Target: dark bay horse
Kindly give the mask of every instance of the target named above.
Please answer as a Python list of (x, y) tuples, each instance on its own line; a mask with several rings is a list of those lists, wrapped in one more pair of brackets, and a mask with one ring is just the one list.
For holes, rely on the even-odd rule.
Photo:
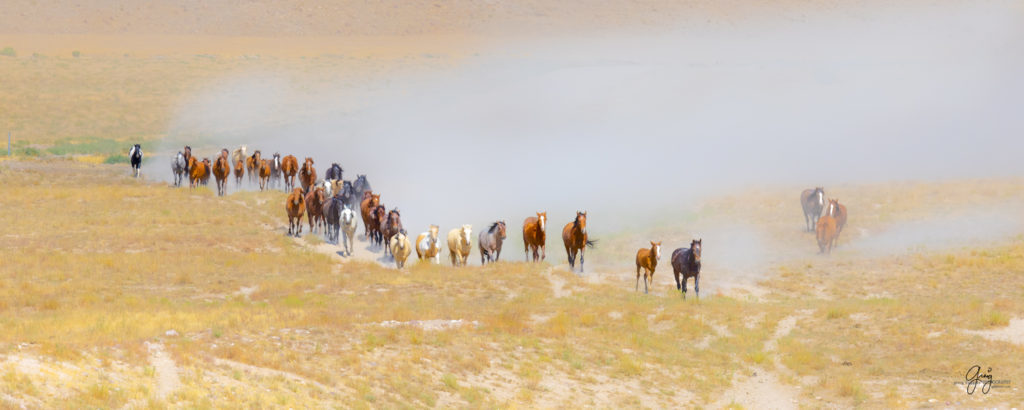
[[(388, 212), (386, 218), (380, 227), (380, 231), (382, 239), (382, 243), (386, 245), (390, 245), (392, 237), (403, 230), (399, 209), (395, 208)], [(390, 251), (390, 246), (385, 246), (384, 254), (387, 255)]]
[(802, 191), (800, 199), (808, 232), (812, 232), (814, 229), (825, 205), (825, 195), (822, 187), (817, 187), (813, 189), (806, 189)]
[(342, 180), (343, 168), (337, 163), (332, 163), (331, 167), (326, 171), (324, 178), (326, 180)]
[(677, 286), (677, 290), (681, 290), (684, 300), (686, 293), (686, 283), (689, 278), (694, 278), (694, 289), (699, 299), (699, 281), (701, 266), (702, 238), (697, 240), (692, 240), (689, 248), (679, 248), (673, 251), (671, 258), (671, 262), (675, 279)]
[(523, 238), (527, 261), (530, 261), (530, 251), (532, 250), (534, 263), (539, 260), (543, 261), (546, 256), (546, 212), (537, 212), (535, 217), (530, 217), (526, 218), (523, 224)]
[(383, 234), (381, 230), (387, 218), (385, 205), (377, 205), (371, 212), (371, 216), (369, 221), (367, 224), (370, 231), (370, 242), (375, 246), (383, 246)]
[(481, 255), (481, 265), (490, 262), (497, 262), (499, 259), (503, 242), (506, 238), (506, 225), (504, 221), (496, 221), (488, 229), (480, 233), (478, 239), (478, 243)]
[(593, 248), (596, 244), (596, 240), (588, 240), (586, 224), (586, 212), (582, 212), (578, 211), (574, 221), (566, 225), (563, 229), (562, 237), (566, 250), (570, 268), (574, 269), (577, 252), (580, 257), (581, 272), (583, 272), (584, 266), (584, 253), (585, 247), (589, 247)]

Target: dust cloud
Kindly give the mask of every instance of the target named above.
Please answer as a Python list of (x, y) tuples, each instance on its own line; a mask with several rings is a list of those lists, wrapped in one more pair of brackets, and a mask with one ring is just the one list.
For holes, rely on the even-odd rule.
[[(439, 223), (443, 231), (463, 223), (473, 223), (475, 236), (490, 220), (505, 219), (510, 227), (509, 241), (517, 241), (520, 222), (535, 211), (548, 210), (555, 246), (558, 229), (579, 210), (587, 210), (593, 235), (642, 226), (677, 210), (681, 213), (706, 197), (751, 186), (829, 186), (837, 183), (1009, 176), (1024, 173), (1024, 116), (1019, 115), (1024, 102), (1024, 12), (1012, 2), (858, 7), (763, 17), (736, 24), (715, 22), (646, 30), (625, 30), (543, 38), (520, 33), (495, 38), (489, 47), (462, 59), (457, 67), (347, 85), (329, 83), (317, 88), (297, 87), (281, 73), (254, 72), (221, 79), (181, 105), (169, 133), (172, 141), (198, 134), (229, 148), (245, 142), (251, 149), (314, 157), (321, 172), (333, 161), (344, 165), (346, 178), (365, 173), (387, 206), (400, 208), (407, 229), (414, 234)], [(165, 163), (149, 174), (171, 175)], [(558, 246), (548, 247), (552, 257), (563, 259)]]

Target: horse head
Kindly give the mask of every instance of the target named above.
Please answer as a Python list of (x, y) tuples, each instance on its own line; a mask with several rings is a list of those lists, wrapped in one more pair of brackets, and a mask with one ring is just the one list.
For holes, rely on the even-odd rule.
[(660, 249), (662, 242), (660, 241), (656, 242), (652, 241), (650, 241), (652, 248), (653, 253), (655, 256), (656, 260), (660, 260), (661, 255), (660, 250)]
[(546, 212), (537, 212), (536, 214), (538, 219), (539, 227), (541, 232), (545, 232), (546, 228)]
[(827, 214), (828, 216), (835, 217), (838, 206), (838, 200), (834, 198), (829, 198), (828, 201), (829, 204)]
[(702, 238), (697, 240), (692, 240), (690, 247), (691, 253), (693, 260), (697, 263), (701, 262), (702, 242)]
[(469, 246), (471, 242), (471, 239), (470, 241), (472, 226), (467, 224), (462, 226), (460, 232), (463, 246)]
[(818, 203), (818, 205), (823, 206), (824, 206), (824, 192), (823, 187), (816, 187), (815, 190), (814, 195), (816, 196)]
[(587, 211), (578, 211), (576, 218), (574, 221), (574, 225), (579, 228), (582, 234), (586, 234), (586, 221)]

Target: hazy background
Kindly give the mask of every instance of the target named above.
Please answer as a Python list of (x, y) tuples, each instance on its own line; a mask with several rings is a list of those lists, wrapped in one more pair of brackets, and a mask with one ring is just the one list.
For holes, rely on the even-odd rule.
[[(1011, 1), (981, 4), (932, 4), (926, 7), (854, 7), (809, 11), (799, 18), (768, 13), (740, 24), (710, 22), (641, 30), (619, 29), (540, 37), (522, 33), (497, 38), (450, 69), (414, 71), (385, 79), (296, 86), (292, 77), (269, 71), (252, 71), (219, 78), (180, 105), (171, 124), (168, 151), (177, 151), (177, 142), (199, 135), (231, 148), (241, 143), (264, 151), (315, 157), (320, 175), (332, 161), (342, 163), (347, 178), (366, 173), (387, 207), (399, 207), (410, 233), (436, 222), (444, 231), (460, 223), (474, 223), (475, 233), (488, 221), (504, 218), (515, 232), (524, 218), (539, 210), (548, 210), (553, 234), (578, 210), (589, 210), (591, 230), (598, 233), (646, 223), (672, 212), (684, 212), (700, 198), (749, 186), (807, 186), (909, 179), (940, 179), (1020, 175), (1024, 168), (1024, 115), (1024, 11)], [(149, 177), (169, 175), (166, 163), (151, 162)]]

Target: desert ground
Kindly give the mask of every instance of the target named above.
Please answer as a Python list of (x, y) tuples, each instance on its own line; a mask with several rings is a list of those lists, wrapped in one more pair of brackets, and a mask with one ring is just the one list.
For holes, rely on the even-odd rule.
[[(0, 122), (13, 136), (12, 154), (0, 160), (0, 408), (333, 407), (883, 408), (1020, 407), (1024, 395), (1024, 178), (1011, 172), (947, 177), (845, 178), (824, 187), (850, 210), (850, 220), (832, 254), (821, 255), (800, 211), (799, 192), (821, 180), (788, 178), (772, 184), (728, 185), (681, 204), (663, 199), (627, 218), (595, 202), (545, 207), (546, 198), (526, 192), (498, 212), (480, 214), (476, 202), (451, 211), (473, 221), (475, 234), (495, 217), (508, 221), (509, 231), (500, 263), (481, 266), (475, 245), (466, 268), (412, 261), (402, 270), (361, 238), (351, 258), (306, 229), (301, 237), (288, 237), (284, 192), (229, 184), (229, 194), (219, 198), (212, 187), (172, 187), (168, 158), (188, 143), (205, 157), (222, 147), (287, 149), (289, 124), (366, 116), (421, 84), (491, 59), (514, 66), (551, 58), (531, 47), (549, 36), (591, 36), (606, 30), (661, 30), (667, 23), (725, 28), (742, 26), (767, 13), (779, 21), (805, 21), (849, 6), (838, 2), (422, 2), (349, 5), (205, 2), (140, 4), (106, 1), (41, 5), (28, 0), (5, 3), (15, 18), (0, 25)], [(568, 268), (559, 233), (577, 209), (590, 208), (595, 248), (588, 250), (584, 272)], [(699, 237), (704, 243), (700, 298), (690, 289), (685, 300), (674, 287), (669, 254)], [(317, 157), (319, 173), (338, 156), (346, 159), (347, 175), (366, 172), (387, 198), (406, 186), (385, 168), (352, 155), (332, 156), (306, 144), (286, 154)], [(220, 107), (254, 99), (243, 90), (264, 87), (267, 79), (287, 81), (287, 95), (256, 111), (276, 114), (221, 122), (233, 112)], [(520, 221), (541, 209), (550, 213), (546, 261), (524, 263)], [(664, 242), (650, 294), (636, 291), (634, 254), (651, 240)], [(967, 395), (963, 376), (975, 364), (1005, 384)], [(432, 217), (416, 213), (418, 201), (383, 201), (403, 206), (411, 236), (425, 230)], [(132, 178), (125, 154), (132, 143), (142, 143), (146, 152), (142, 178)], [(856, 7), (930, 11), (942, 2), (866, 3)], [(870, 15), (854, 9), (852, 21)], [(200, 114), (214, 106), (213, 121)], [(444, 220), (441, 237), (455, 225)], [(683, 185), (671, 175), (659, 179)]]

